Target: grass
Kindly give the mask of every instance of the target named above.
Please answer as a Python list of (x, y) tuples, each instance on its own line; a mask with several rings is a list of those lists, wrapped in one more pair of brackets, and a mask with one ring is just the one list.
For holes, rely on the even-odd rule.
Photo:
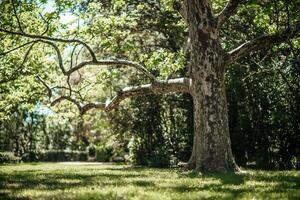
[(300, 199), (300, 171), (253, 171), (249, 170), (244, 173), (238, 174), (231, 173), (225, 174), (212, 173), (203, 175), (194, 172), (183, 172), (178, 170), (170, 169), (136, 168), (124, 165), (117, 165), (94, 163), (96, 164), (84, 163), (33, 163), (29, 164), (0, 165), (0, 199), (4, 200), (11, 199), (17, 200), (36, 199), (105, 199), (103, 200), (120, 199), (161, 199), (165, 200), (172, 199), (256, 199)]

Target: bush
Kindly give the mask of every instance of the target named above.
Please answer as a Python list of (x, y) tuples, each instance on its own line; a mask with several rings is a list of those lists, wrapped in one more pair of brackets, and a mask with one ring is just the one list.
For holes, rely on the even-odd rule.
[(20, 161), (20, 158), (16, 156), (11, 152), (0, 152), (0, 163), (16, 163)]
[(60, 150), (50, 150), (46, 151), (40, 152), (39, 161), (54, 162), (73, 161), (86, 161), (88, 160), (88, 156), (86, 151), (78, 151)]
[(96, 155), (96, 149), (95, 145), (91, 145), (87, 148), (88, 152), (88, 156), (91, 157), (95, 157)]
[(35, 162), (39, 160), (39, 153), (32, 151), (27, 153), (26, 153), (22, 155), (22, 161), (27, 162)]
[(138, 138), (133, 138), (130, 142), (128, 146), (129, 148), (129, 159), (133, 164), (138, 165), (153, 167), (169, 167), (171, 163), (170, 162), (171, 157), (169, 154), (168, 150), (163, 146), (156, 147), (155, 149), (149, 152), (149, 150), (145, 148), (145, 145), (142, 145), (142, 141)]
[(109, 162), (111, 157), (113, 156), (113, 147), (109, 146), (100, 145), (102, 146), (97, 146), (96, 149), (96, 161), (101, 162)]

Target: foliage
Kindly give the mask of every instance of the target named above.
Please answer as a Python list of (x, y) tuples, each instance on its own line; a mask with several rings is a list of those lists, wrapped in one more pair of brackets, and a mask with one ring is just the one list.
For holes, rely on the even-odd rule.
[(40, 157), (39, 153), (38, 152), (30, 151), (28, 152), (23, 154), (21, 159), (22, 159), (23, 162), (35, 162), (39, 161)]
[(160, 147), (158, 148), (152, 149), (151, 153), (147, 152), (148, 149), (143, 148), (142, 143), (143, 142), (139, 141), (133, 140), (129, 147), (130, 153), (130, 158), (133, 163), (137, 165), (149, 166), (154, 167), (166, 167), (170, 165), (170, 157), (168, 153), (168, 149)]
[(88, 146), (87, 151), (88, 149), (88, 156), (91, 157), (95, 157), (96, 155), (96, 146), (92, 144), (93, 145)]
[[(299, 54), (290, 53), (289, 59), (279, 53), (276, 55), (281, 56), (283, 61), (274, 62), (271, 58), (267, 56), (264, 61), (265, 65), (264, 69), (260, 68), (263, 63), (252, 63), (242, 68), (233, 67), (229, 71), (230, 80), (228, 80), (228, 95), (231, 136), (233, 141), (233, 149), (238, 163), (245, 166), (247, 162), (254, 162), (258, 168), (275, 168), (280, 169), (299, 168), (299, 137), (297, 136), (299, 132), (299, 121), (296, 115), (299, 115), (299, 108), (295, 105), (299, 104), (299, 75), (299, 71), (293, 63), (298, 60)], [(282, 51), (288, 51), (289, 47), (283, 47)], [(262, 59), (259, 57), (266, 55), (258, 55), (257, 60)]]
[(41, 163), (43, 164), (31, 163), (33, 164), (9, 165), (0, 166), (0, 183), (1, 199), (50, 199), (83, 199), (137, 199), (154, 200), (159, 199), (163, 200), (198, 199), (240, 199), (244, 200), (251, 199), (267, 199), (276, 200), (299, 199), (300, 195), (299, 180), (300, 176), (299, 171), (264, 171), (248, 170), (240, 174), (229, 173), (223, 174), (214, 173), (208, 174), (200, 174), (192, 172), (185, 172), (167, 169), (136, 168), (123, 165), (112, 165), (94, 164), (90, 165), (85, 163), (78, 164), (70, 163)]
[(85, 151), (79, 151), (61, 150), (48, 150), (46, 151), (41, 151), (38, 155), (38, 159), (39, 161), (50, 162), (77, 161), (87, 161), (88, 159), (88, 153)]
[[(39, 151), (56, 150), (62, 151), (66, 149), (80, 150), (82, 145), (80, 141), (76, 141), (76, 137), (70, 135), (71, 133), (69, 121), (64, 119), (59, 116), (54, 114), (51, 110), (43, 107), (38, 104), (32, 109), (25, 108), (21, 106), (17, 108), (15, 112), (10, 117), (10, 119), (4, 120), (0, 125), (1, 128), (0, 133), (1, 149), (14, 152), (17, 155), (22, 158), (22, 161), (36, 161), (41, 160)], [(55, 161), (54, 157), (51, 161)], [(74, 158), (75, 160), (79, 159)]]
[(15, 163), (20, 161), (20, 158), (16, 156), (15, 156), (13, 152), (0, 152), (0, 163)]
[(96, 146), (96, 161), (103, 162), (109, 162), (111, 158), (113, 155), (113, 150), (112, 146), (102, 145), (98, 145), (100, 146)]
[[(289, 40), (284, 44), (256, 53), (252, 53), (229, 68), (226, 77), (227, 95), (229, 110), (229, 121), (233, 152), (239, 165), (245, 166), (249, 165), (253, 167), (267, 169), (288, 169), (295, 168), (299, 169), (299, 154), (300, 148), (298, 135), (300, 130), (298, 117), (300, 109), (297, 105), (299, 104), (299, 66), (298, 62), (299, 58), (299, 38)], [(232, 18), (226, 26), (231, 26), (242, 32), (238, 34), (234, 31), (231, 33), (233, 40), (232, 44), (238, 43), (245, 38), (251, 37), (255, 38), (264, 33), (271, 33), (283, 29), (294, 20), (299, 18), (299, 12), (295, 12), (295, 5), (299, 5), (299, 1), (295, 1), (291, 4), (281, 1), (265, 2), (264, 6), (254, 3), (246, 5), (239, 10), (239, 15)], [(239, 21), (245, 22), (245, 29), (236, 23)], [(227, 39), (226, 27), (223, 35)], [(290, 14), (290, 19), (285, 17)], [(232, 43), (227, 42), (227, 45)]]

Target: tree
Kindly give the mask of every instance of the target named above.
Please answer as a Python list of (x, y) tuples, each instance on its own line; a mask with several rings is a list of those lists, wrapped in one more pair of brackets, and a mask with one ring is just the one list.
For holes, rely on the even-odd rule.
[[(274, 45), (279, 44), (293, 37), (297, 37), (300, 27), (300, 22), (295, 20), (284, 29), (278, 30), (271, 34), (267, 34), (250, 40), (233, 49), (228, 51), (221, 46), (220, 33), (224, 24), (228, 21), (231, 16), (235, 15), (239, 7), (248, 1), (241, 0), (229, 0), (224, 8), (216, 16), (210, 0), (185, 0), (174, 3), (174, 9), (178, 10), (186, 22), (189, 34), (189, 50), (190, 54), (188, 78), (180, 78), (164, 80), (160, 80), (153, 75), (147, 68), (140, 64), (126, 60), (117, 59), (107, 60), (99, 60), (94, 50), (86, 43), (77, 39), (63, 39), (55, 37), (27, 33), (23, 29), (15, 9), (14, 9), (19, 31), (10, 30), (5, 28), (0, 27), (0, 32), (10, 35), (27, 38), (32, 40), (1, 54), (5, 55), (25, 46), (29, 46), (27, 55), (35, 44), (42, 43), (48, 45), (54, 49), (56, 53), (59, 66), (62, 74), (67, 77), (69, 93), (61, 95), (52, 100), (51, 106), (66, 100), (75, 104), (82, 115), (94, 108), (106, 111), (110, 111), (118, 106), (122, 100), (131, 97), (141, 96), (153, 94), (163, 94), (173, 92), (189, 93), (193, 97), (194, 111), (194, 143), (191, 157), (186, 167), (190, 169), (196, 169), (202, 171), (230, 171), (239, 169), (235, 163), (232, 155), (228, 124), (228, 116), (224, 78), (227, 66), (235, 62), (239, 59), (254, 51), (270, 48)], [(73, 98), (72, 94), (77, 93), (72, 88), (70, 82), (71, 76), (77, 71), (91, 65), (96, 66), (112, 66), (116, 67), (127, 66), (135, 69), (149, 78), (150, 84), (127, 87), (119, 91), (115, 97), (105, 102), (82, 102), (82, 99)], [(89, 59), (73, 65), (67, 70), (64, 64), (62, 53), (57, 44), (67, 44), (71, 43), (81, 45), (86, 49), (89, 55)], [(41, 77), (37, 76), (38, 81), (47, 88), (49, 97), (57, 96), (57, 92), (53, 92), (59, 87), (50, 87)], [(4, 83), (11, 80), (7, 79), (0, 82)], [(24, 61), (26, 61), (26, 55)]]

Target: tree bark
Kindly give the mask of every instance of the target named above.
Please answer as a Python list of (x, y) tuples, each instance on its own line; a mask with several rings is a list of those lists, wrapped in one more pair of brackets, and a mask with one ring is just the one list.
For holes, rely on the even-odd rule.
[[(225, 54), (220, 45), (217, 26), (217, 22), (212, 13), (209, 1), (194, 1), (190, 0), (186, 1), (187, 19), (191, 44), (191, 78), (192, 82), (191, 89), (191, 95), (193, 96), (194, 108), (194, 143), (192, 155), (188, 163), (187, 168), (191, 169), (195, 169), (199, 171), (232, 171), (237, 169), (233, 158), (229, 133), (227, 105), (226, 99), (224, 78), (225, 72)], [(197, 12), (194, 11), (196, 7)]]
[(224, 78), (216, 76), (216, 74), (212, 71), (209, 73), (195, 73), (195, 78), (193, 84), (193, 88), (192, 92), (194, 101), (194, 128), (195, 126), (194, 135), (194, 144), (192, 156), (189, 164), (198, 171), (232, 171), (236, 169), (232, 153), (231, 148), (228, 124), (228, 119), (227, 106), (224, 83)]

